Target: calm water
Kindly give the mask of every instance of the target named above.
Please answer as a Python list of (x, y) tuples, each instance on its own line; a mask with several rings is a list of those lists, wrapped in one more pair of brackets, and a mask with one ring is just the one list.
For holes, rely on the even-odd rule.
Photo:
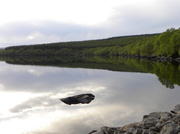
[[(154, 111), (170, 111), (175, 105), (180, 103), (180, 86), (175, 85), (174, 89), (169, 89), (160, 83), (156, 75), (147, 73), (139, 73), (119, 72), (94, 69), (65, 68), (55, 67), (32, 66), (28, 65), (25, 66), (21, 65), (10, 65), (0, 61), (0, 133), (3, 134), (76, 134), (87, 134), (93, 130), (99, 129), (102, 126), (121, 126), (125, 124), (134, 122), (141, 121), (143, 115), (147, 114)], [(95, 95), (95, 99), (89, 104), (71, 105), (67, 105), (58, 100), (61, 98), (79, 94), (82, 93), (91, 93)]]

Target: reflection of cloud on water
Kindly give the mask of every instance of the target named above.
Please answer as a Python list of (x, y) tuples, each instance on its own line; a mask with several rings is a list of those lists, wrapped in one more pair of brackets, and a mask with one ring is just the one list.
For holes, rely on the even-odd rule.
[(2, 118), (7, 117), (12, 115), (13, 114), (9, 113), (9, 109), (18, 104), (21, 102), (25, 101), (35, 95), (30, 93), (24, 92), (9, 92), (1, 91), (0, 94), (0, 112), (3, 113), (1, 117)]
[[(6, 91), (10, 91), (31, 92), (50, 92), (48, 91), (56, 92), (60, 92), (61, 89), (65, 89), (67, 90), (72, 89), (77, 90), (77, 87), (84, 87), (85, 84), (87, 87), (83, 90), (88, 90), (88, 86), (91, 87), (99, 86), (96, 81), (101, 75), (97, 77), (94, 73), (90, 74), (91, 71), (87, 69), (77, 69), (48, 67), (26, 66), (11, 65), (7, 65), (7, 69), (6, 66), (1, 67), (3, 71), (2, 71), (0, 76), (0, 80), (6, 90)], [(93, 71), (97, 72), (94, 70), (93, 70)], [(89, 89), (92, 90), (92, 89), (93, 88)]]
[[(102, 105), (94, 104), (89, 107), (87, 106), (77, 106), (79, 107), (73, 106), (74, 107), (68, 106), (64, 106), (64, 108), (61, 104), (60, 107), (55, 106), (55, 105), (51, 107), (44, 107), (41, 109), (34, 109), (34, 110), (30, 112), (30, 111), (18, 117), (18, 125), (22, 125), (21, 128), (25, 125), (31, 125), (33, 129), (29, 129), (28, 133), (33, 134), (37, 134), (62, 133), (75, 134), (73, 133), (83, 134), (87, 133), (95, 129), (97, 129), (105, 125), (110, 126), (114, 126), (114, 123), (120, 122), (123, 124), (127, 123), (127, 120), (130, 121), (135, 114), (138, 114), (133, 111), (135, 107), (130, 107), (123, 105), (118, 105), (120, 106), (107, 104)], [(20, 129), (18, 126), (16, 127)], [(24, 127), (27, 128), (26, 126)]]
[(17, 105), (10, 109), (11, 112), (15, 113), (29, 111), (36, 109), (43, 109), (45, 107), (52, 107), (56, 105), (59, 105), (59, 101), (55, 99), (50, 98), (49, 95), (42, 95), (44, 96), (35, 97), (27, 100), (22, 103)]
[[(99, 98), (93, 102), (89, 105), (85, 105), (71, 106), (63, 105), (57, 98), (56, 94), (46, 94), (44, 95), (40, 95), (36, 97), (30, 99), (16, 106), (10, 110), (15, 110), (12, 112), (21, 112), (21, 114), (17, 116), (9, 118), (6, 122), (9, 122), (7, 126), (14, 124), (18, 124), (14, 130), (12, 129), (13, 132), (21, 133), (25, 130), (31, 134), (37, 134), (62, 133), (75, 134), (73, 133), (84, 134), (89, 132), (92, 130), (97, 129), (104, 125), (111, 126), (115, 126), (115, 124), (119, 126), (128, 123), (136, 121), (140, 121), (143, 115), (148, 113), (145, 108), (145, 104), (138, 102), (131, 103), (133, 102), (127, 100), (131, 99), (126, 96), (123, 98), (119, 94), (111, 95), (110, 99), (108, 96), (103, 96)], [(116, 101), (111, 101), (112, 97), (116, 98)], [(4, 121), (0, 126), (5, 126)], [(30, 107), (23, 107), (27, 105)], [(10, 132), (6, 134), (11, 134)], [(119, 101), (118, 99), (119, 96)]]
[(87, 84), (85, 83), (81, 85), (78, 85), (75, 87), (71, 89), (66, 89), (68, 88), (64, 89), (60, 89), (61, 93), (57, 94), (62, 98), (75, 95), (79, 94), (88, 93), (96, 93), (94, 94), (101, 92), (106, 89), (106, 87), (100, 86), (96, 85), (98, 86), (93, 85), (95, 86), (89, 86), (91, 85), (84, 86)]
[(36, 76), (40, 76), (44, 74), (44, 71), (40, 70), (30, 69), (26, 70), (31, 74)]
[[(177, 85), (174, 90), (167, 89), (159, 83), (155, 75), (150, 74), (136, 73), (114, 72), (102, 70), (78, 69), (73, 69), (49, 67), (19, 66), (4, 65), (4, 63), (0, 71), (0, 120), (0, 132), (3, 132), (7, 134), (18, 134), (25, 133), (24, 131), (29, 132), (29, 134), (46, 134), (65, 133), (72, 134), (76, 133), (81, 134), (89, 133), (91, 131), (104, 125), (111, 126), (121, 125), (135, 121), (140, 121), (143, 115), (153, 111), (167, 111), (179, 102), (179, 97), (180, 91)], [(83, 93), (91, 93), (95, 95), (95, 99), (91, 103), (86, 105), (70, 106), (64, 104), (58, 99), (74, 95), (80, 94)], [(11, 130), (3, 129), (1, 128), (8, 128), (11, 127)], [(31, 72), (27, 72), (30, 68)], [(6, 113), (8, 111), (12, 114)], [(18, 124), (15, 127), (14, 124)]]
[(90, 85), (86, 86), (82, 85), (84, 86), (77, 87), (75, 88), (79, 91), (88, 92), (98, 92), (102, 91), (106, 89), (106, 87), (100, 86), (88, 86)]
[(0, 91), (4, 90), (4, 85), (2, 84), (0, 84)]
[[(28, 132), (31, 134), (56, 134), (60, 133), (73, 134), (87, 134), (92, 131), (92, 130), (97, 129), (103, 125), (103, 122), (101, 118), (97, 115), (90, 114), (86, 113), (80, 113), (82, 112), (78, 113), (80, 114), (76, 113), (75, 117), (71, 110), (71, 114), (72, 116), (63, 117), (59, 116), (54, 122), (52, 122), (50, 126), (44, 127), (44, 129), (32, 131), (33, 132)], [(94, 127), (95, 125), (96, 127), (96, 128)]]
[[(94, 129), (94, 125), (99, 128), (102, 124), (103, 126), (102, 118), (101, 118), (94, 113), (95, 110), (91, 110), (91, 108), (82, 106), (76, 107), (64, 107), (59, 104), (59, 107), (55, 105), (50, 106), (46, 107), (43, 106), (38, 109), (33, 109), (25, 112), (16, 116), (10, 117), (5, 120), (0, 120), (2, 121), (0, 125), (1, 126), (5, 126), (6, 129), (8, 127), (5, 125), (11, 126), (12, 124), (16, 124), (16, 127), (12, 127), (10, 130), (2, 129), (0, 131), (2, 132), (6, 132), (6, 134), (18, 134), (27, 132), (31, 134), (37, 134), (41, 133), (45, 134), (52, 133), (65, 133), (72, 134), (77, 133), (82, 134), (87, 133), (93, 129)], [(33, 100), (37, 100), (39, 99), (35, 99)]]

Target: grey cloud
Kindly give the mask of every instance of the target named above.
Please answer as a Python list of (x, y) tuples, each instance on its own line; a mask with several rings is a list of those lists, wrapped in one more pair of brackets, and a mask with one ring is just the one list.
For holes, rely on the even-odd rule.
[[(0, 35), (2, 39), (4, 39), (5, 42), (1, 42), (1, 45), (3, 45), (3, 43), (8, 43), (10, 44), (15, 43), (16, 45), (21, 44), (28, 44), (47, 43), (55, 42), (68, 41), (86, 40), (89, 39), (100, 38), (102, 37), (103, 29), (101, 29), (96, 27), (77, 25), (79, 24), (64, 23), (53, 21), (38, 21), (36, 22), (16, 22), (5, 24), (1, 26), (0, 27)], [(29, 36), (33, 36), (34, 34), (38, 34), (41, 36), (34, 39), (28, 40), (27, 37)]]
[(123, 7), (121, 6), (114, 8), (114, 10), (115, 14), (109, 18), (108, 23), (109, 29), (112, 35), (113, 33), (117, 35), (122, 35), (127, 34), (125, 35), (136, 34), (152, 33), (159, 32), (164, 32), (166, 29), (174, 27), (174, 28), (178, 28), (180, 23), (180, 19), (177, 14), (180, 14), (180, 9), (179, 11), (180, 5), (180, 1), (176, 0), (171, 0), (173, 1), (167, 0), (165, 1), (161, 0), (157, 0), (154, 4), (150, 5), (145, 4), (144, 6), (144, 3), (138, 3), (142, 5), (137, 6), (131, 5), (127, 5)]
[(39, 21), (35, 22), (15, 22), (6, 24), (0, 27), (1, 31), (0, 32), (1, 35), (12, 36), (26, 36), (35, 32), (45, 33), (43, 34), (48, 35), (54, 34), (58, 35), (61, 34), (65, 34), (69, 33), (70, 30), (72, 30), (72, 32), (76, 32), (76, 30), (77, 30), (81, 31), (83, 28), (83, 26), (73, 25), (75, 24), (69, 24), (61, 23), (50, 21)]

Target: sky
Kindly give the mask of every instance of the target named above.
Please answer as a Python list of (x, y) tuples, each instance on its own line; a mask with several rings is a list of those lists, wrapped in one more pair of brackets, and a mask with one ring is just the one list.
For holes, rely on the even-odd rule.
[(1, 19), (0, 24), (0, 47), (5, 47), (15, 45), (24, 45), (55, 42), (74, 41), (88, 40), (95, 39), (99, 39), (117, 36), (132, 35), (142, 34), (157, 33), (166, 31), (166, 29), (171, 28), (180, 28), (180, 1), (178, 0), (0, 0), (0, 15)]

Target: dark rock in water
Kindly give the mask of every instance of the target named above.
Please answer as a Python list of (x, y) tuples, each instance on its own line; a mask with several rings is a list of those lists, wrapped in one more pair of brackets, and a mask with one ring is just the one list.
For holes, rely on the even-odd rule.
[(86, 94), (82, 94), (69, 97), (65, 98), (61, 98), (60, 100), (65, 103), (69, 105), (74, 104), (81, 104), (79, 103), (83, 104), (87, 104), (91, 102), (93, 99), (94, 101), (95, 96), (92, 94), (88, 93)]

